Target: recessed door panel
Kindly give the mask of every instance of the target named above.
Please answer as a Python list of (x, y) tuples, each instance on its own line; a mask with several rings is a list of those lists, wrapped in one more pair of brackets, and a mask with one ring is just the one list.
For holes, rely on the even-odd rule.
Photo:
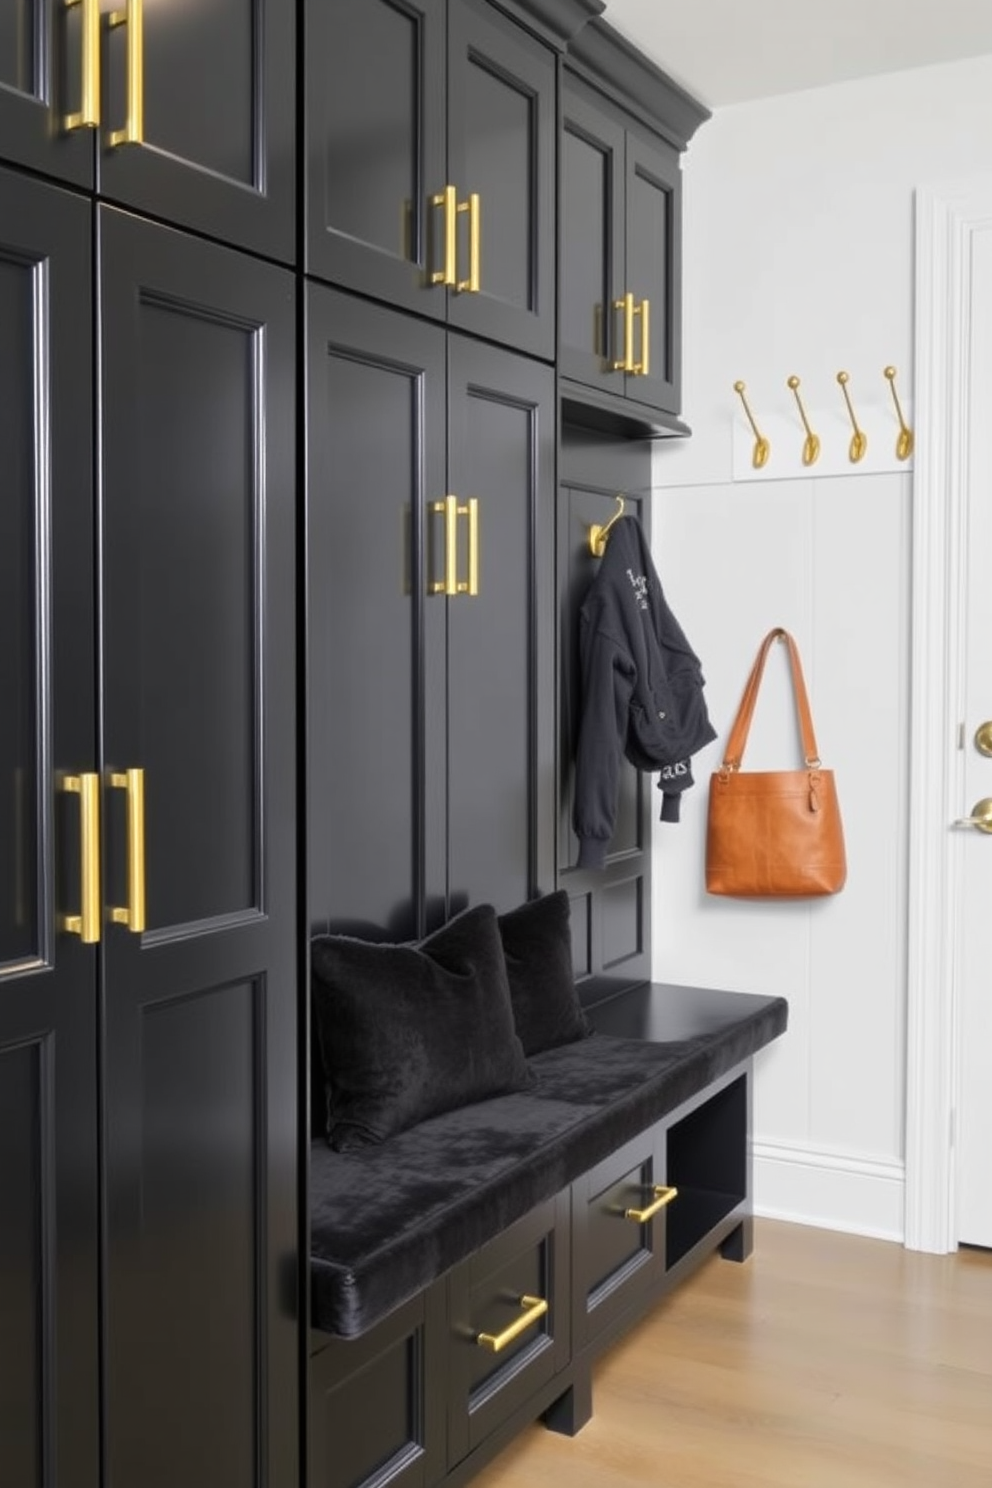
[(0, 0), (0, 85), (24, 93), (35, 92), (36, 6), (32, 0)]
[(92, 186), (94, 170), (93, 130), (85, 128), (67, 130), (66, 117), (81, 110), (83, 87), (80, 6), (67, 7), (64, 0), (0, 0), (0, 158), (85, 186)]
[(3, 1337), (0, 1343), (0, 1462), (4, 1481), (30, 1488), (41, 1488), (49, 1419), (46, 1406), (52, 1383), (43, 1376), (50, 1363), (44, 1348), (45, 1273), (51, 1258), (44, 1243), (43, 1213), (51, 1207), (45, 1204), (45, 1185), (52, 1175), (44, 1159), (41, 1045), (33, 1043), (0, 1050), (0, 1191), (4, 1195), (0, 1239), (0, 1316), (3, 1320)]
[[(459, 212), (457, 281), (466, 287), (450, 291), (450, 323), (547, 359), (554, 356), (555, 260), (554, 256), (555, 64), (553, 54), (491, 8), (468, 0), (454, 9), (449, 20), (449, 174), (464, 210)], [(478, 289), (472, 285), (472, 196), (477, 195)]]
[[(553, 701), (549, 647), (552, 594), (550, 525), (553, 505), (554, 391), (551, 371), (453, 337), (449, 348), (451, 385), (450, 479), (459, 501), (477, 500), (478, 595), (460, 594), (448, 600), (449, 672), (449, 886), (452, 911), (481, 899), (506, 910), (551, 885), (551, 836), (553, 829)], [(471, 519), (462, 519), (459, 537), (459, 568), (464, 578), (471, 564)]]
[(428, 593), (434, 570), (427, 542), (435, 523), (428, 502), (443, 497), (444, 337), (440, 330), (311, 286), (309, 302), (309, 518), (310, 925), (399, 940), (423, 933), (424, 897), (443, 894), (443, 845), (439, 807), (444, 785), (443, 720), (443, 598)]
[(4, 493), (0, 503), (0, 696), (4, 700), (0, 713), (0, 966), (39, 956), (43, 950), (39, 914), (39, 826), (41, 822), (38, 735), (40, 665), (39, 532), (47, 531), (47, 496), (44, 467), (39, 467), (38, 437), (35, 374), (41, 372), (35, 322), (35, 297), (41, 287), (39, 265), (13, 259), (0, 251), (0, 324), (5, 330), (0, 342), (0, 465), (4, 472)]
[(446, 316), (445, 289), (430, 283), (429, 270), (441, 264), (442, 215), (429, 202), (445, 185), (444, 132), (446, 0), (340, 0), (333, 6), (317, 3), (310, 6), (307, 54), (308, 272), (428, 315)]
[(679, 250), (680, 176), (677, 153), (652, 145), (630, 131), (627, 138), (627, 188), (626, 289), (634, 296), (635, 308), (632, 355), (635, 366), (647, 369), (625, 378), (627, 396), (672, 412), (679, 412), (679, 380), (677, 376), (680, 330), (679, 270), (676, 258)]

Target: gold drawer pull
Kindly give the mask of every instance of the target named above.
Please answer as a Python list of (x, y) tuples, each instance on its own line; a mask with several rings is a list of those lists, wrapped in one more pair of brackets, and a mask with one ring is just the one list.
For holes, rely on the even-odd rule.
[(125, 8), (107, 13), (107, 24), (109, 29), (127, 26), (127, 115), (124, 127), (110, 132), (107, 142), (110, 147), (144, 143), (144, 54), (143, 31), (143, 0), (125, 0)]
[(469, 224), (469, 274), (467, 279), (457, 281), (455, 287), (457, 292), (479, 293), (481, 288), (481, 273), (480, 269), (481, 249), (481, 199), (479, 193), (470, 193), (468, 199), (457, 205), (457, 214), (467, 213)]
[(81, 911), (79, 915), (67, 915), (62, 918), (61, 928), (68, 933), (77, 934), (85, 945), (99, 943), (101, 935), (100, 887), (100, 782), (98, 774), (92, 772), (63, 777), (61, 784), (63, 791), (80, 795), (81, 827), (80, 835), (81, 851)]
[(519, 1305), (526, 1310), (515, 1321), (499, 1334), (492, 1334), (484, 1332), (478, 1334), (476, 1340), (477, 1345), (495, 1353), (500, 1352), (513, 1341), (533, 1323), (548, 1312), (548, 1300), (524, 1294), (519, 1300)]
[(70, 9), (80, 3), (82, 12), (82, 89), (80, 110), (67, 115), (64, 126), (67, 131), (98, 127), (100, 122), (100, 9), (99, 0), (65, 0), (66, 9)]
[(643, 1209), (637, 1209), (629, 1208), (624, 1211), (624, 1217), (640, 1224), (648, 1222), (663, 1208), (676, 1198), (678, 1191), (676, 1187), (668, 1187), (660, 1185), (653, 1185), (653, 1192), (655, 1196), (653, 1202)]
[(632, 374), (636, 371), (633, 356), (634, 317), (635, 313), (634, 298), (632, 292), (627, 292), (622, 299), (614, 300), (614, 309), (623, 312), (623, 356), (612, 361), (612, 370)]
[[(444, 499), (431, 503), (432, 512), (445, 517), (445, 578), (432, 583), (431, 592), (455, 597), (462, 595), (477, 597), (479, 593), (479, 503), (477, 498), (469, 498), (463, 505), (455, 495), (448, 495)], [(457, 572), (458, 561), (457, 522), (459, 517), (468, 517), (468, 580), (459, 580)]]
[(633, 366), (634, 375), (648, 376), (650, 372), (650, 302), (648, 298), (644, 298), (634, 310), (634, 315), (641, 318), (641, 361)]
[(133, 933), (142, 933), (146, 928), (145, 839), (145, 812), (144, 769), (132, 768), (124, 772), (115, 772), (110, 775), (110, 784), (113, 788), (125, 790), (127, 794), (127, 857), (128, 907), (113, 907), (110, 912), (112, 922), (124, 925)]
[(456, 263), (457, 253), (457, 188), (453, 185), (446, 185), (442, 192), (434, 194), (430, 199), (430, 205), (435, 208), (442, 208), (444, 215), (444, 251), (443, 268), (430, 274), (430, 284), (454, 287), (457, 279)]

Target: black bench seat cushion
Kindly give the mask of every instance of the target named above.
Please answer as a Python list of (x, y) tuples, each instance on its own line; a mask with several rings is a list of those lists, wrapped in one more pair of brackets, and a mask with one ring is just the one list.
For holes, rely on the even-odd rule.
[(345, 1153), (333, 1152), (322, 1139), (313, 1143), (310, 1174), (312, 1326), (343, 1337), (357, 1336), (540, 1203), (785, 1031), (788, 1007), (784, 999), (747, 997), (741, 1018), (695, 1037), (671, 1042), (649, 1042), (600, 1034), (534, 1056), (530, 1063), (537, 1080), (531, 1088), (444, 1113), (376, 1145)]

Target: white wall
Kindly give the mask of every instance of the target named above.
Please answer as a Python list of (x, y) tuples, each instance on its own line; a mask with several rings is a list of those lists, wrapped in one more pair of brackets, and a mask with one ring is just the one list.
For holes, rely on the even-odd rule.
[[(837, 405), (836, 371), (848, 369), (855, 403), (889, 398), (881, 369), (893, 362), (904, 401), (912, 403), (913, 187), (992, 170), (992, 56), (727, 108), (702, 127), (685, 158), (684, 415), (694, 431), (692, 441), (657, 445), (654, 466), (654, 554), (670, 601), (703, 661), (718, 743), (696, 758), (697, 789), (685, 798), (682, 824), (655, 831), (654, 975), (656, 979), (783, 994), (790, 1000), (790, 1031), (759, 1058), (755, 1119), (756, 1204), (761, 1213), (901, 1238), (905, 1067), (905, 977), (911, 477), (907, 472), (742, 483), (732, 481), (733, 381), (745, 379), (757, 414), (792, 416), (786, 377), (796, 372), (811, 405)], [(802, 904), (744, 903), (710, 898), (702, 888), (706, 793), (759, 640), (774, 623), (793, 630), (803, 655), (823, 760), (837, 772), (847, 840), (850, 879), (841, 896)], [(762, 696), (746, 766), (786, 767), (799, 761), (783, 654), (779, 653)]]

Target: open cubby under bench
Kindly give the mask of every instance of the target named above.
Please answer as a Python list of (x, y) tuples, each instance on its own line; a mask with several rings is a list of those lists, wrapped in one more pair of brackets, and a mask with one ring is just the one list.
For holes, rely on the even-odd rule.
[(753, 1055), (785, 1030), (788, 1006), (782, 998), (646, 983), (588, 1009), (594, 1035), (533, 1057), (534, 1087), (434, 1117), (380, 1145), (340, 1154), (315, 1141), (311, 1161), (311, 1271), (310, 1488), (427, 1488), (464, 1483), (522, 1428), (540, 1416), (553, 1429), (574, 1434), (592, 1413), (591, 1366), (595, 1356), (715, 1250), (739, 1262), (751, 1252), (752, 1234), (750, 1139)]

